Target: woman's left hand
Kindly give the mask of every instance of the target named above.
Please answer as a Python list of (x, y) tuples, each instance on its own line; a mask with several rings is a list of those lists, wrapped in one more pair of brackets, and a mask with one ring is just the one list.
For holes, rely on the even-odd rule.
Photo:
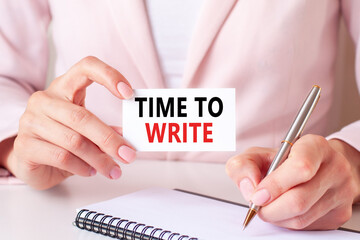
[(288, 158), (274, 171), (262, 180), (270, 164), (276, 153), (276, 149), (252, 148), (239, 155), (232, 158), (227, 162), (226, 169), (228, 174), (239, 187), (245, 199), (263, 207), (257, 212), (260, 218), (275, 225), (291, 229), (304, 229), (308, 230), (321, 229), (336, 229), (351, 218), (353, 203), (360, 201), (360, 152), (344, 142), (336, 139), (327, 141), (324, 137), (313, 135), (306, 135), (298, 140), (291, 149)]

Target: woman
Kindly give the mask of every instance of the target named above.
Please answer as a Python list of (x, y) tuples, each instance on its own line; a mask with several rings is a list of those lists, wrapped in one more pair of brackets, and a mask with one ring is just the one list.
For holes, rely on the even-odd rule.
[[(136, 152), (121, 135), (121, 99), (131, 98), (133, 88), (195, 87), (236, 87), (237, 155), (228, 161), (226, 171), (239, 187), (245, 198), (262, 207), (259, 216), (264, 220), (283, 227), (294, 229), (330, 229), (338, 227), (350, 218), (353, 203), (360, 201), (360, 122), (358, 121), (331, 135), (326, 130), (330, 120), (328, 115), (333, 95), (335, 60), (339, 17), (343, 14), (354, 40), (358, 40), (360, 25), (357, 15), (360, 9), (360, 1), (300, 1), (251, 1), (183, 1), (176, 3), (168, 1), (98, 1), (94, 0), (62, 1), (30, 0), (24, 2), (9, 0), (0, 2), (0, 51), (2, 55), (0, 66), (0, 110), (2, 114), (0, 132), (1, 165), (24, 182), (37, 189), (50, 188), (71, 175), (92, 176), (98, 172), (112, 180), (121, 176), (120, 166), (112, 158), (128, 164), (135, 159)], [(314, 83), (323, 88), (322, 98), (306, 128), (312, 135), (305, 136), (295, 143), (286, 162), (270, 175), (260, 182), (275, 153), (280, 140), (285, 134), (303, 98)], [(137, 153), (139, 159), (151, 158), (175, 160), (224, 162), (235, 153)], [(53, 36), (57, 57), (55, 67), (56, 78), (46, 90), (45, 83), (48, 60), (47, 28), (51, 20), (53, 25)]]

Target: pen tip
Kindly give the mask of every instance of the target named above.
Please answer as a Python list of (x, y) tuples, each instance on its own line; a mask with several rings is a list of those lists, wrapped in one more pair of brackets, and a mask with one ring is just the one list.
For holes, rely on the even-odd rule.
[(246, 227), (256, 214), (258, 212), (254, 209), (250, 208), (247, 214), (243, 224), (243, 231)]

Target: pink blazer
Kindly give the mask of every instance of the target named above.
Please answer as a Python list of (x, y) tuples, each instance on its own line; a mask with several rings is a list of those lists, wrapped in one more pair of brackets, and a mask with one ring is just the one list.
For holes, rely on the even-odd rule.
[[(306, 132), (328, 136), (329, 113), (334, 95), (334, 64), (336, 56), (339, 19), (342, 14), (354, 40), (358, 42), (360, 30), (360, 0), (320, 0), (314, 1), (292, 0), (285, 1), (281, 0), (227, 0), (223, 1), (207, 0), (202, 7), (199, 20), (196, 24), (196, 31), (191, 41), (182, 87), (187, 88), (213, 88), (217, 87), (236, 88), (237, 152), (191, 152), (139, 153), (137, 158), (150, 158), (193, 161), (202, 161), (223, 163), (231, 156), (251, 146), (278, 147), (302, 102), (313, 84), (321, 85), (323, 91), (319, 103), (306, 128)], [(0, 6), (0, 141), (17, 133), (18, 121), (26, 106), (27, 99), (35, 91), (44, 89), (48, 63), (49, 47), (47, 41), (47, 27), (52, 20), (54, 46), (57, 56), (55, 64), (55, 75), (60, 75), (85, 56), (94, 55), (119, 70), (130, 82), (134, 88), (166, 88), (159, 63), (147, 15), (146, 7), (143, 0), (48, 0), (2, 0)], [(93, 83), (87, 90), (86, 107), (108, 124), (121, 126), (121, 114), (122, 102), (114, 97), (102, 86)], [(341, 139), (360, 150), (360, 121), (357, 121), (328, 137)], [(359, 70), (359, 50), (358, 46), (356, 69)]]

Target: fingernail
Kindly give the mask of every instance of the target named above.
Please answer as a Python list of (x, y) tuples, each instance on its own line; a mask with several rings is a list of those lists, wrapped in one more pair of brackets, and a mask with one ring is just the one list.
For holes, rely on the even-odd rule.
[(130, 163), (134, 161), (136, 156), (136, 152), (132, 149), (129, 147), (124, 145), (120, 147), (118, 151), (119, 156), (124, 160), (129, 163)]
[(114, 166), (110, 172), (110, 175), (111, 179), (118, 179), (121, 175), (121, 170), (118, 166)]
[(254, 187), (252, 183), (248, 178), (244, 178), (239, 184), (240, 190), (242, 194), (247, 201), (249, 201), (254, 191)]
[(117, 88), (120, 94), (126, 99), (128, 99), (132, 97), (133, 95), (133, 91), (131, 87), (130, 86), (123, 82), (119, 82), (117, 86)]
[(270, 195), (269, 191), (265, 189), (264, 189), (257, 191), (251, 198), (251, 202), (255, 204), (256, 205), (261, 206), (268, 202), (269, 201), (271, 196)]
[(95, 169), (91, 167), (90, 172), (90, 176), (92, 176), (96, 175), (97, 172), (96, 169)]

